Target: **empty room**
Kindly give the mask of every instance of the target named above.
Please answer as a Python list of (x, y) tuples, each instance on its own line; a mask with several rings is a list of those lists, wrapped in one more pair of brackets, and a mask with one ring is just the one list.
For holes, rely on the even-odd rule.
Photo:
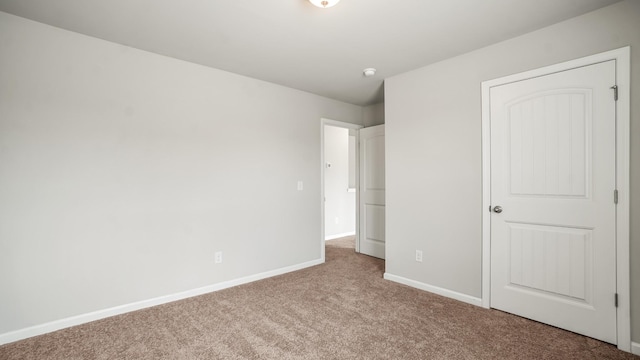
[(640, 0), (435, 0), (431, 1), (333, 0), (195, 0), (0, 0), (0, 359), (640, 359)]

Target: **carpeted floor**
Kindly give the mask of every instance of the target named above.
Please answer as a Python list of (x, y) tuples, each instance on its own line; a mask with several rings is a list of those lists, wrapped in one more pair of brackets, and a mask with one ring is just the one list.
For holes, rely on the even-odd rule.
[(354, 253), (353, 238), (328, 241), (325, 264), (246, 285), (110, 318), (5, 345), (0, 348), (0, 359), (316, 359), (640, 359), (618, 350), (611, 345), (495, 310), (488, 310), (394, 283), (382, 279), (384, 261)]

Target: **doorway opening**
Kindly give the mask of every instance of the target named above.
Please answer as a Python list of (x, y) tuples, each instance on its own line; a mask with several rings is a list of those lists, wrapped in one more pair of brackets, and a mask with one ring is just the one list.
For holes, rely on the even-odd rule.
[(356, 157), (355, 151), (356, 141), (355, 130), (333, 126), (325, 125), (324, 132), (324, 150), (325, 160), (324, 164), (325, 236), (326, 241), (356, 235), (356, 188), (355, 177)]
[(321, 257), (324, 261), (325, 255), (325, 241), (336, 239), (348, 236), (355, 236), (355, 251), (359, 252), (359, 213), (357, 204), (359, 200), (358, 183), (359, 179), (358, 154), (358, 131), (362, 126), (354, 124), (326, 119), (321, 119), (321, 126)]

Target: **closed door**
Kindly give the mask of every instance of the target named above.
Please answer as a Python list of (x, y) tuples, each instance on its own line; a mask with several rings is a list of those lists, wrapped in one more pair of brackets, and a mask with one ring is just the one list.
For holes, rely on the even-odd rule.
[(615, 102), (612, 87), (615, 83), (616, 61), (609, 61), (494, 87), (490, 89), (491, 146), (491, 307), (509, 312), (612, 343), (616, 343), (616, 319), (615, 296), (616, 291), (615, 176)]
[(372, 127), (359, 130), (360, 144), (360, 229), (359, 236), (360, 240), (359, 251), (364, 254), (384, 259), (385, 255), (385, 137), (384, 124)]

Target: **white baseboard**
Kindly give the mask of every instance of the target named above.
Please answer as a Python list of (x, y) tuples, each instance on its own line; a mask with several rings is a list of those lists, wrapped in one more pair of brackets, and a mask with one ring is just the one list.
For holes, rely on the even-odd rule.
[(325, 237), (325, 241), (330, 240), (336, 239), (348, 236), (352, 236), (356, 234), (355, 231), (353, 232), (349, 232), (338, 234), (327, 236)]
[(640, 343), (632, 342), (631, 343), (631, 353), (635, 355), (640, 355)]
[(385, 279), (406, 285), (422, 290), (426, 291), (450, 298), (467, 303), (478, 306), (482, 306), (482, 299), (461, 293), (420, 282), (391, 274), (385, 272), (384, 279)]
[(213, 292), (252, 282), (318, 265), (324, 263), (321, 259), (311, 261), (286, 267), (215, 284), (178, 293), (167, 295), (101, 310), (62, 319), (14, 331), (2, 334), (0, 334), (0, 345), (13, 342), (78, 325), (142, 309)]

